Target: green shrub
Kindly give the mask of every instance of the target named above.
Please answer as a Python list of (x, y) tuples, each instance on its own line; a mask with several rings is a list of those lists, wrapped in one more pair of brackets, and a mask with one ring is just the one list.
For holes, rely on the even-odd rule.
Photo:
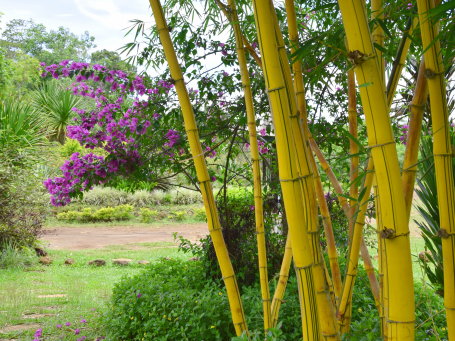
[(134, 208), (132, 205), (126, 204), (124, 205), (120, 205), (116, 207), (114, 207), (113, 218), (113, 220), (128, 220), (132, 218), (133, 216), (133, 212)]
[(153, 194), (154, 193), (146, 190), (138, 190), (133, 193), (132, 193), (130, 198), (131, 200), (131, 204), (135, 206), (136, 207), (144, 207), (151, 206), (160, 205), (160, 203)]
[[(258, 268), (257, 245), (253, 194), (251, 190), (246, 188), (228, 188), (225, 198), (222, 194), (217, 202), (224, 240), (225, 240), (238, 281), (240, 285), (250, 285), (258, 280), (259, 276)], [(279, 271), (284, 250), (285, 237), (281, 232), (275, 232), (276, 222), (274, 217), (276, 201), (265, 196), (264, 205), (267, 256), (269, 268), (268, 269), (270, 277)], [(193, 243), (178, 236), (180, 243), (180, 249), (185, 252), (189, 252), (203, 261), (207, 271), (206, 276), (210, 279), (219, 279), (221, 275), (211, 239), (208, 235), (197, 243)]]
[(133, 217), (132, 213), (134, 208), (130, 205), (121, 205), (114, 207), (104, 207), (99, 209), (95, 211), (91, 208), (84, 208), (80, 211), (70, 211), (58, 213), (55, 217), (59, 220), (70, 222), (80, 222), (84, 223), (89, 222), (107, 222), (112, 221), (127, 220)]
[(188, 212), (184, 211), (173, 211), (175, 212), (171, 212), (170, 218), (173, 220), (178, 221), (183, 221), (188, 216)]
[(171, 203), (177, 205), (188, 205), (198, 203), (202, 203), (202, 197), (200, 192), (186, 189), (179, 189), (177, 190), (173, 190), (169, 192), (169, 194), (171, 198)]
[(11, 159), (12, 155), (6, 155), (3, 153), (9, 151), (0, 149), (0, 251), (4, 245), (11, 243), (19, 247), (33, 245), (41, 232), (47, 211), (47, 198), (44, 194), (44, 189), (37, 175), (36, 164), (32, 164), (26, 159)]
[(159, 215), (158, 211), (149, 209), (150, 208), (141, 208), (139, 213), (140, 221), (144, 223), (149, 223), (153, 221), (157, 220), (158, 215)]
[[(234, 334), (227, 298), (220, 282), (201, 280), (205, 274), (204, 264), (198, 261), (163, 260), (148, 267), (146, 271), (132, 278), (126, 278), (115, 286), (111, 303), (105, 318), (108, 339), (117, 340), (181, 340), (229, 340)], [(380, 340), (379, 318), (364, 269), (360, 265), (353, 295), (352, 322), (350, 333), (344, 336), (344, 340)], [(416, 340), (448, 339), (442, 299), (429, 288), (421, 285), (416, 285)], [(300, 312), (296, 279), (292, 270), (279, 315), (279, 326), (265, 340), (302, 340)], [(263, 340), (262, 301), (258, 284), (243, 286), (242, 299), (248, 324), (253, 340)], [(276, 280), (271, 279), (271, 292), (275, 288)], [(232, 340), (242, 340), (246, 338), (234, 338)]]
[(196, 220), (201, 221), (205, 221), (207, 220), (205, 208), (199, 208), (194, 210), (194, 216)]
[(37, 258), (34, 250), (30, 248), (26, 247), (19, 247), (10, 242), (3, 244), (0, 248), (0, 268), (23, 268), (28, 267), (37, 263)]
[(217, 283), (203, 281), (204, 270), (199, 262), (188, 261), (164, 260), (151, 265), (142, 273), (134, 277), (124, 279), (114, 287), (112, 300), (105, 318), (108, 340), (227, 340), (235, 333), (230, 319), (229, 307), (224, 292)]
[(65, 212), (57, 213), (56, 218), (59, 220), (70, 222), (72, 222), (81, 221), (81, 212), (75, 211), (69, 211)]
[(97, 210), (91, 214), (91, 219), (94, 221), (106, 221), (106, 222), (114, 220), (115, 209), (112, 207), (105, 207)]
[(79, 214), (79, 218), (81, 222), (89, 222), (94, 221), (93, 213), (94, 215), (94, 213), (92, 209), (90, 208), (83, 208), (81, 212)]
[(131, 202), (131, 194), (124, 191), (113, 188), (107, 187), (102, 187), (96, 186), (91, 190), (85, 193), (82, 199), (80, 199), (82, 203), (88, 206), (97, 206), (112, 207), (129, 203)]

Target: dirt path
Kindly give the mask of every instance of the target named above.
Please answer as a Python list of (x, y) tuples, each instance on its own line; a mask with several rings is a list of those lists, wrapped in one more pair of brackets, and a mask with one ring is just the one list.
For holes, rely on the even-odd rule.
[(197, 223), (195, 224), (184, 224), (166, 225), (154, 227), (133, 227), (127, 226), (93, 227), (61, 227), (46, 229), (43, 235), (40, 239), (44, 242), (45, 246), (51, 249), (63, 249), (70, 250), (93, 249), (102, 248), (111, 245), (120, 245), (133, 243), (154, 242), (173, 242), (173, 233), (175, 232), (194, 242), (209, 233), (205, 223)]

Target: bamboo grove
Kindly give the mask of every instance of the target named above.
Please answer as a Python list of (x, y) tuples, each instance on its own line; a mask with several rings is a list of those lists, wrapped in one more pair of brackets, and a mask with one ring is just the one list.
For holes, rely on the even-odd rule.
[[(289, 230), (276, 289), (273, 293), (269, 287), (261, 185), (260, 158), (257, 147), (256, 121), (246, 55), (252, 47), (243, 34), (234, 0), (216, 2), (230, 24), (236, 41), (236, 52), (244, 94), (253, 173), (255, 214), (264, 330), (275, 327), (280, 320), (279, 313), (292, 263), (297, 277), (303, 340), (341, 340), (341, 335), (349, 331), (353, 294), (359, 259), (362, 258), (381, 322), (381, 336), (387, 340), (413, 340), (415, 336), (414, 282), (411, 257), (409, 224), (424, 106), (430, 100), (440, 220), (439, 236), (443, 246), (444, 294), (449, 340), (455, 340), (455, 187), (452, 169), (453, 148), (450, 143), (448, 109), (438, 34), (438, 23), (429, 16), (429, 12), (435, 5), (434, 0), (417, 0), (418, 16), (408, 22), (407, 29), (397, 50), (396, 61), (387, 79), (382, 51), (385, 44), (383, 26), (375, 24), (371, 29), (370, 20), (382, 17), (385, 4), (380, 0), (371, 0), (371, 19), (367, 15), (366, 5), (363, 0), (338, 0), (345, 33), (346, 57), (352, 66), (346, 75), (348, 82), (348, 107), (339, 109), (346, 112), (351, 136), (350, 147), (350, 188), (347, 196), (308, 128), (305, 88), (301, 60), (288, 58), (300, 47), (294, 0), (285, 0), (286, 17), (290, 46), (286, 46), (273, 2), (269, 0), (252, 0), (252, 6), (260, 54), (251, 56), (262, 69), (273, 120), (280, 183)], [(235, 275), (223, 237), (205, 161), (191, 104), (160, 1), (150, 0), (157, 30), (177, 93), (208, 219), (208, 225), (227, 292), (233, 322), (237, 335), (248, 334), (248, 328)], [(420, 30), (424, 50), (409, 113), (409, 127), (404, 162), (400, 168), (391, 126), (390, 109), (411, 44), (409, 31)], [(321, 181), (320, 169), (326, 173), (349, 222), (349, 247), (346, 271), (342, 274), (330, 216)], [(371, 192), (375, 198), (377, 230), (378, 265), (375, 269), (363, 235), (366, 212)], [(365, 117), (368, 141), (369, 158), (362, 186), (358, 186), (359, 171), (357, 91)], [(327, 244), (327, 264), (320, 244), (320, 227), (324, 233)], [(318, 227), (318, 211), (323, 225)]]

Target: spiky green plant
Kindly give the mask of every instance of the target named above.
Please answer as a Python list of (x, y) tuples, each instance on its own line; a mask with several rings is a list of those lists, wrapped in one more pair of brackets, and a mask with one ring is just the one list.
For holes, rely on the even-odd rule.
[(81, 97), (74, 96), (61, 85), (54, 81), (48, 81), (41, 84), (39, 88), (32, 94), (32, 104), (34, 108), (42, 114), (43, 114), (50, 128), (50, 132), (48, 136), (50, 141), (58, 141), (62, 146), (65, 142), (66, 136), (66, 129), (74, 115), (72, 108), (80, 106), (82, 102)]
[[(425, 248), (426, 252), (420, 254), (419, 259), (428, 278), (439, 294), (443, 297), (444, 278), (443, 267), (442, 243), (439, 234), (440, 227), (439, 224), (439, 214), (436, 181), (433, 154), (433, 144), (430, 136), (423, 136), (420, 150), (421, 156), (421, 160), (419, 164), (419, 176), (417, 180), (417, 185), (416, 192), (420, 200), (416, 208), (423, 220), (414, 220), (420, 230), (425, 243)], [(452, 130), (451, 134), (453, 142), (455, 143), (455, 135)], [(453, 171), (455, 175), (455, 158), (453, 158)]]

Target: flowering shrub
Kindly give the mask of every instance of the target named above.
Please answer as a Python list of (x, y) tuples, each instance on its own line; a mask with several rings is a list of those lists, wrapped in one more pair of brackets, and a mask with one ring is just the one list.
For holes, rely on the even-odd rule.
[[(77, 140), (81, 146), (92, 151), (84, 155), (74, 152), (61, 168), (62, 176), (46, 180), (44, 184), (51, 195), (51, 203), (56, 206), (66, 205), (73, 199), (97, 185), (115, 186), (125, 180), (160, 184), (160, 178), (167, 179), (182, 173), (186, 179), (182, 181), (186, 184), (191, 183), (197, 188), (196, 178), (184, 133), (184, 128), (180, 111), (173, 88), (172, 82), (164, 79), (153, 80), (145, 76), (141, 77), (118, 70), (109, 70), (102, 66), (75, 62), (63, 61), (59, 64), (43, 65), (43, 77), (62, 78), (71, 78), (75, 81), (69, 89), (76, 96), (81, 96), (93, 103), (91, 108), (72, 108), (77, 115), (75, 124), (67, 127), (68, 137)], [(231, 160), (242, 153), (245, 139), (239, 131), (239, 127), (244, 126), (245, 118), (243, 107), (233, 95), (236, 78), (223, 71), (214, 78), (204, 77), (198, 84), (199, 91), (190, 89), (189, 94), (194, 104), (194, 112), (199, 126), (201, 143), (205, 156), (217, 160), (219, 151), (227, 151)], [(224, 171), (225, 165), (213, 163), (209, 170), (212, 181), (223, 182), (231, 181), (233, 176)], [(230, 163), (233, 174), (243, 174), (250, 171), (250, 165), (246, 162), (241, 165)], [(261, 153), (268, 153), (271, 145), (261, 138), (259, 145)], [(223, 83), (223, 91), (213, 92), (219, 81)], [(223, 174), (216, 174), (216, 169), (220, 170)], [(270, 133), (269, 125), (266, 132)]]

